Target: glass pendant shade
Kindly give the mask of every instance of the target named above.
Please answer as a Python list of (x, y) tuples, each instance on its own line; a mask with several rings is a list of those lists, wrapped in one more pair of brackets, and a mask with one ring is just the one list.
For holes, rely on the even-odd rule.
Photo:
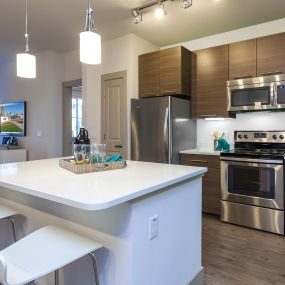
[(36, 78), (36, 58), (35, 56), (28, 53), (20, 53), (22, 54), (17, 54), (17, 75), (18, 77), (29, 78)]
[(97, 33), (94, 31), (86, 31), (81, 33), (80, 34), (80, 60), (82, 63), (89, 64), (101, 64), (101, 36)]

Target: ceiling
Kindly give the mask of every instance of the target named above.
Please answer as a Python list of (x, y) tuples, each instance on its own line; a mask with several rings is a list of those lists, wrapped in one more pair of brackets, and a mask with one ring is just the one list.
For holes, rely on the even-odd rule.
[[(284, 0), (193, 0), (193, 6), (188, 10), (181, 9), (181, 0), (168, 1), (164, 3), (169, 14), (161, 20), (155, 19), (151, 8), (145, 11), (142, 23), (135, 25), (132, 20), (131, 9), (152, 1), (140, 0), (91, 0), (95, 8), (95, 26), (105, 41), (110, 39), (132, 32), (158, 45), (163, 46), (244, 27), (285, 17), (285, 7)], [(87, 0), (29, 0), (29, 23), (30, 43), (32, 52), (38, 52), (44, 50), (54, 50), (60, 52), (67, 52), (78, 48), (78, 35), (84, 28)], [(24, 50), (24, 0), (1, 0), (0, 5), (0, 63), (17, 53)]]

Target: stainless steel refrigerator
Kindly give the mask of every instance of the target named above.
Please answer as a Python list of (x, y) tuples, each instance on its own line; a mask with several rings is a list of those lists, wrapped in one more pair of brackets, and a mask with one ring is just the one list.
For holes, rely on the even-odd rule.
[(176, 164), (180, 164), (180, 158), (179, 151), (196, 147), (196, 121), (192, 120), (190, 115), (191, 105), (191, 101), (186, 99), (176, 98), (178, 97), (166, 96), (168, 97), (163, 97), (139, 99), (131, 99), (131, 160)]

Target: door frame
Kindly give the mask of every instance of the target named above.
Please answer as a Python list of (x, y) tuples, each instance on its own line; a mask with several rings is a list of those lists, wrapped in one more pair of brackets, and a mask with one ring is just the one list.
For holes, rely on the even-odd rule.
[(123, 107), (123, 146), (125, 146), (123, 149), (123, 154), (124, 158), (128, 157), (129, 144), (128, 143), (128, 130), (127, 117), (128, 119), (127, 112), (127, 71), (121, 71), (117, 72), (106, 74), (101, 75), (101, 139), (102, 143), (105, 143), (104, 134), (104, 111), (103, 113), (104, 107), (104, 82), (110, 80), (118, 79), (122, 78), (123, 80), (123, 98), (124, 96)]
[(71, 122), (71, 117), (72, 103), (71, 105), (72, 99), (72, 89), (73, 87), (82, 86), (82, 79), (75, 79), (77, 80), (66, 81), (62, 82), (62, 155), (65, 156), (69, 155), (69, 148), (71, 144), (71, 141), (67, 138), (71, 139), (72, 135)]

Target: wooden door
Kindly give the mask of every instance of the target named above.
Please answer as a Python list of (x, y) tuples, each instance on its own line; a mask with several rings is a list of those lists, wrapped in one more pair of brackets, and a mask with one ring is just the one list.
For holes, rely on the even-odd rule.
[(102, 112), (101, 116), (102, 136), (102, 140), (107, 146), (108, 151), (111, 153), (119, 153), (125, 158), (127, 158), (127, 110), (126, 77), (126, 72), (119, 72), (114, 74), (102, 75)]
[(256, 77), (257, 72), (256, 71), (256, 39), (252, 39), (254, 40), (250, 40), (229, 44), (229, 80), (232, 80), (252, 77)]
[(220, 46), (196, 51), (192, 61), (192, 100), (192, 113), (194, 118), (221, 117), (228, 117), (227, 106), (227, 95), (226, 82), (229, 78), (228, 73), (228, 45)]
[(159, 94), (159, 68), (160, 62), (159, 51), (154, 52), (141, 55), (139, 57), (139, 97), (141, 98), (158, 96)]
[(181, 53), (182, 47), (177, 47), (173, 48), (165, 49), (160, 51), (160, 95), (169, 95), (182, 93), (182, 89), (181, 82), (182, 81), (181, 74), (182, 70), (181, 59)]
[(274, 74), (285, 73), (285, 33), (278, 34), (264, 37), (257, 39), (257, 76), (271, 75)]

